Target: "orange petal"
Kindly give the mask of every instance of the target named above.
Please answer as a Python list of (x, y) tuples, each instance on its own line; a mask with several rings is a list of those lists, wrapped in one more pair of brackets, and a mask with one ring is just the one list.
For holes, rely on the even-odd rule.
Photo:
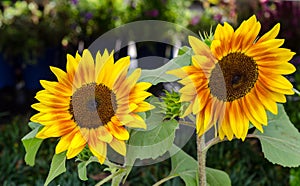
[(121, 126), (117, 126), (115, 125), (111, 122), (110, 121), (107, 125), (107, 127), (113, 136), (120, 140), (128, 140), (129, 138), (129, 134), (125, 127)]

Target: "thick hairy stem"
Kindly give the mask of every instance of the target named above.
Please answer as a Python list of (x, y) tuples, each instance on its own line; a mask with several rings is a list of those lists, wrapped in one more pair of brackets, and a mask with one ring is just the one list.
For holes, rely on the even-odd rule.
[(207, 151), (205, 149), (205, 139), (204, 135), (197, 137), (197, 156), (198, 160), (199, 176), (200, 186), (206, 186), (206, 153)]

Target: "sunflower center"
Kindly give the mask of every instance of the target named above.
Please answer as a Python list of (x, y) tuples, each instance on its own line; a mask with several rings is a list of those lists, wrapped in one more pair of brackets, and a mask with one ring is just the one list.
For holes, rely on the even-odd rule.
[(78, 125), (83, 128), (97, 128), (100, 126), (106, 125), (111, 119), (115, 115), (115, 111), (117, 108), (117, 103), (115, 94), (106, 86), (102, 84), (97, 85), (96, 83), (92, 83), (85, 85), (78, 89), (76, 91), (72, 96), (70, 104), (70, 112), (73, 116), (73, 118)]
[(209, 80), (209, 87), (212, 95), (216, 97), (220, 100), (231, 102), (244, 96), (253, 88), (258, 77), (258, 70), (256, 62), (250, 57), (243, 54), (239, 52), (234, 52), (236, 53), (231, 53), (224, 57), (217, 63), (215, 67), (212, 71)]

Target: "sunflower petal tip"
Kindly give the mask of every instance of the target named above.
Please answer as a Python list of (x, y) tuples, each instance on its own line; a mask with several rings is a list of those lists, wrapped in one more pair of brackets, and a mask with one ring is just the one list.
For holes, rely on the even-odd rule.
[(200, 41), (199, 40), (197, 37), (193, 36), (188, 36), (188, 39), (190, 44), (193, 43)]

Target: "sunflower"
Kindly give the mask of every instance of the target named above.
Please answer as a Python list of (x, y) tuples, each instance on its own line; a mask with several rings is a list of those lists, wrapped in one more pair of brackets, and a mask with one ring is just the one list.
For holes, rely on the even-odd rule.
[(41, 80), (40, 82), (44, 89), (38, 92), (35, 97), (39, 102), (32, 105), (32, 107), (40, 112), (31, 117), (31, 121), (40, 123), (45, 126), (36, 134), (37, 138), (61, 137), (55, 149), (56, 154), (67, 151), (66, 155), (68, 159), (75, 157), (87, 146), (90, 150), (98, 159), (101, 164), (105, 161), (107, 152), (107, 144), (118, 153), (125, 156), (126, 152), (126, 148), (125, 141), (129, 139), (129, 134), (126, 127), (142, 128), (145, 129), (146, 125), (144, 121), (137, 113), (147, 111), (154, 107), (143, 100), (152, 94), (146, 91), (152, 84), (144, 82), (137, 82), (141, 73), (141, 69), (136, 69), (128, 76), (128, 69), (130, 64), (130, 60), (129, 56), (120, 59), (114, 64), (113, 51), (110, 55), (106, 49), (103, 54), (97, 53), (95, 63), (91, 53), (87, 50), (83, 50), (82, 58), (77, 52), (75, 58), (67, 54), (67, 72), (55, 67), (49, 67), (57, 78), (57, 82)]
[(191, 113), (196, 114), (196, 130), (199, 136), (203, 134), (213, 126), (215, 126), (220, 138), (224, 139), (225, 135), (230, 141), (234, 137), (244, 140), (246, 137), (250, 123), (263, 133), (263, 126), (267, 125), (267, 117), (266, 110), (276, 115), (278, 111), (276, 102), (282, 103), (286, 102), (285, 94), (290, 95), (294, 94), (291, 83), (283, 76), (294, 72), (295, 68), (292, 64), (288, 63), (295, 53), (286, 48), (279, 48), (284, 44), (284, 39), (276, 39), (280, 29), (280, 24), (276, 25), (268, 32), (259, 38), (257, 37), (260, 31), (261, 26), (254, 15), (241, 24), (235, 31), (227, 22), (223, 26), (219, 24), (216, 28), (214, 38), (210, 47), (194, 37), (189, 36), (189, 42), (194, 52), (191, 66), (187, 66), (168, 72), (177, 76), (183, 80), (178, 81), (185, 86), (180, 89), (181, 97), (180, 101), (191, 102), (184, 114), (183, 117)]

